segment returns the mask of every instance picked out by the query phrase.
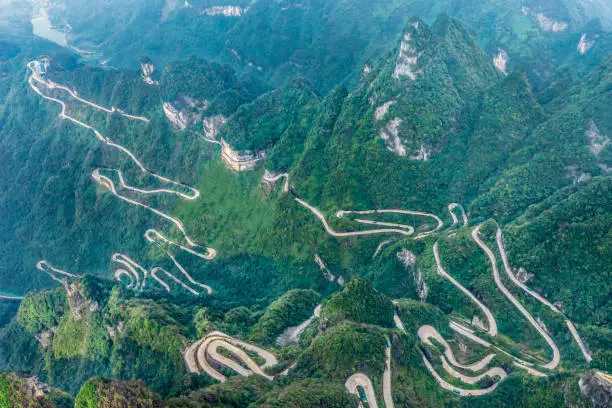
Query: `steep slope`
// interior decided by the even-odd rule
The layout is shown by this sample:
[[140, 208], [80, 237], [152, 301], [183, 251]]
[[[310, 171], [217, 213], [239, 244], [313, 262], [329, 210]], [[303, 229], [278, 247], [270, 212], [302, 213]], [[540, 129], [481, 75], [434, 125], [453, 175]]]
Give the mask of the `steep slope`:
[[500, 177], [490, 191], [483, 194], [474, 201], [474, 209], [480, 213], [487, 213], [502, 217], [515, 216], [529, 205], [542, 200], [559, 188], [575, 183], [587, 182], [590, 177], [609, 173], [610, 164], [610, 116], [604, 107], [610, 105], [612, 96], [609, 84], [610, 70], [612, 61], [608, 58], [598, 69], [594, 71], [575, 89], [575, 93], [564, 107], [536, 128], [525, 140], [521, 148], [513, 152], [509, 159], [509, 167]]
[[[330, 203], [334, 201], [346, 207], [372, 207], [385, 206], [434, 208], [438, 205], [431, 198], [440, 196], [436, 189], [449, 181], [437, 179], [450, 162], [462, 160], [455, 155], [459, 146], [465, 144], [464, 137], [469, 125], [468, 120], [482, 91], [496, 83], [500, 78], [488, 57], [479, 49], [471, 33], [455, 20], [442, 15], [431, 28], [417, 18], [409, 21], [396, 49], [365, 68], [362, 81], [357, 89], [346, 98], [325, 147], [321, 150], [321, 141], [316, 141], [318, 158], [313, 154], [312, 161], [301, 160], [298, 166], [308, 166], [309, 171], [299, 168], [295, 170], [297, 192]], [[314, 188], [304, 193], [300, 191], [301, 177]], [[316, 182], [311, 181], [313, 172], [321, 175]], [[357, 191], [353, 186], [356, 181], [361, 185]]]

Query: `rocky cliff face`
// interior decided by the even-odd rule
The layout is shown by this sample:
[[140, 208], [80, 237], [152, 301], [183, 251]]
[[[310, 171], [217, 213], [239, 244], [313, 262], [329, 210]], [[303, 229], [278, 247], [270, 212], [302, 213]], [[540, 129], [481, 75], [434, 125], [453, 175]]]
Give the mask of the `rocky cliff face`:
[[[203, 114], [208, 108], [210, 104], [208, 100], [199, 100], [180, 93], [179, 96], [172, 102], [163, 102], [163, 110], [168, 120], [177, 128], [181, 130], [195, 126], [196, 124], [200, 122]], [[218, 123], [221, 118], [212, 119], [207, 117], [209, 125], [213, 123]]]
[[588, 372], [579, 379], [579, 387], [582, 395], [589, 399], [595, 408], [599, 408], [610, 407], [612, 404], [612, 376], [597, 370], [593, 370]]
[[265, 158], [265, 151], [253, 151], [247, 150], [237, 151], [233, 149], [228, 143], [223, 140], [221, 140], [222, 151], [221, 156], [224, 163], [230, 168], [236, 171], [245, 171], [252, 170], [260, 162]]
[[87, 314], [95, 312], [99, 309], [99, 305], [97, 301], [93, 301], [84, 295], [84, 288], [82, 284], [78, 283], [72, 283], [65, 286], [70, 307], [71, 312], [75, 321], [81, 321]]
[[227, 118], [222, 115], [215, 115], [208, 117], [204, 118], [203, 123], [203, 130], [206, 137], [210, 139], [215, 139], [221, 128], [227, 121]]
[[376, 133], [384, 142], [386, 149], [407, 160], [427, 162], [440, 152], [448, 139], [461, 128], [458, 119], [462, 117], [465, 104], [476, 90], [486, 88], [499, 80], [500, 75], [496, 69], [506, 74], [508, 55], [501, 49], [494, 60], [480, 49], [474, 35], [457, 21], [446, 17], [439, 17], [431, 27], [418, 19], [409, 20], [398, 42], [398, 48], [370, 66], [362, 79], [360, 92], [351, 97], [365, 98], [373, 108], [372, 121]]
[[[417, 68], [418, 59], [424, 53], [418, 50], [413, 43], [412, 38], [412, 32], [406, 32], [400, 44], [400, 47], [395, 66], [393, 77], [397, 79], [401, 77], [406, 76], [412, 80], [416, 80], [417, 74], [421, 74], [423, 72]], [[412, 27], [417, 31], [419, 27], [419, 21], [412, 23]]]
[[528, 7], [522, 7], [521, 10], [524, 15], [532, 18], [538, 25], [543, 31], [547, 31], [558, 32], [566, 30], [568, 28], [568, 24], [563, 21], [557, 21], [547, 16], [542, 12], [537, 12]]
[[144, 82], [150, 85], [159, 85], [159, 82], [152, 79], [152, 77], [151, 77], [155, 71], [155, 69], [154, 65], [150, 62], [141, 62], [141, 68], [142, 74], [141, 76]]
[[508, 55], [504, 50], [500, 48], [498, 51], [498, 54], [494, 57], [493, 62], [495, 66], [499, 71], [505, 75], [507, 75], [507, 64], [509, 59]]
[[583, 55], [588, 51], [595, 45], [596, 41], [596, 36], [593, 38], [589, 37], [587, 33], [582, 33], [581, 37], [577, 46], [577, 50]]
[[182, 130], [187, 127], [187, 118], [178, 111], [178, 109], [168, 102], [163, 102], [163, 107], [164, 113], [167, 119], [174, 125], [179, 129]]
[[226, 5], [224, 6], [213, 6], [205, 9], [202, 13], [211, 16], [219, 16], [219, 15], [227, 17], [239, 17], [245, 14], [248, 8], [243, 8], [238, 6]]

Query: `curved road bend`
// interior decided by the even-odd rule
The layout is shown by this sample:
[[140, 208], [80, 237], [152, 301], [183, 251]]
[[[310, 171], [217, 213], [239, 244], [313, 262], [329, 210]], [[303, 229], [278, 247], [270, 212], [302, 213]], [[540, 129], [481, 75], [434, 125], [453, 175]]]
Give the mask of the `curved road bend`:
[[192, 288], [176, 277], [175, 275], [160, 267], [156, 267], [151, 270], [151, 277], [152, 277], [169, 292], [171, 291], [169, 285], [156, 275], [159, 271], [163, 273], [170, 278], [175, 282], [194, 295], [198, 296], [200, 293], [196, 291]]
[[487, 255], [490, 260], [493, 271], [494, 279], [497, 286], [504, 294], [540, 334], [550, 346], [553, 352], [553, 357], [549, 363], [542, 365], [542, 367], [553, 370], [559, 365], [560, 359], [560, 353], [558, 348], [550, 336], [537, 322], [533, 317], [513, 295], [509, 291], [504, 285], [501, 279], [499, 271], [497, 267], [497, 261], [494, 254], [486, 244], [480, 239], [479, 234], [480, 229], [482, 224], [473, 229], [472, 234], [473, 239]]
[[464, 383], [469, 384], [475, 384], [482, 379], [488, 376], [492, 378], [499, 377], [501, 381], [507, 377], [507, 373], [502, 368], [498, 367], [494, 367], [490, 369], [483, 373], [476, 376], [468, 376], [459, 372], [453, 368], [453, 366], [449, 364], [445, 357], [441, 355], [441, 359], [443, 367], [450, 375], [460, 380]]
[[434, 345], [429, 339], [433, 338], [444, 347], [444, 355], [451, 364], [459, 368], [475, 372], [486, 368], [495, 356], [494, 353], [489, 354], [482, 359], [470, 365], [465, 365], [460, 363], [456, 360], [453, 352], [450, 346], [434, 327], [429, 325], [425, 325], [420, 327], [417, 334], [422, 342], [427, 345]]
[[455, 286], [469, 297], [473, 302], [477, 304], [482, 311], [486, 317], [488, 324], [488, 334], [492, 336], [496, 336], [498, 331], [495, 319], [493, 315], [490, 310], [467, 289], [458, 282], [450, 275], [445, 271], [442, 265], [439, 253], [438, 242], [436, 241], [433, 246], [433, 250], [435, 259], [437, 266], [437, 270], [440, 275], [447, 279]]
[[[228, 379], [212, 367], [208, 362], [207, 358], [219, 364], [227, 367], [242, 375], [246, 376], [255, 373], [261, 375], [270, 380], [274, 378], [266, 374], [263, 369], [278, 363], [276, 357], [268, 351], [256, 346], [231, 337], [220, 332], [212, 332], [202, 339], [190, 346], [185, 352], [184, 357], [189, 371], [196, 373], [205, 372], [222, 383]], [[247, 368], [244, 367], [233, 360], [219, 354], [218, 349], [222, 348], [228, 351], [238, 358]], [[265, 360], [265, 364], [259, 366], [242, 348], [256, 353]]]
[[208, 252], [207, 255], [201, 254], [198, 255], [193, 251], [169, 240], [157, 231], [153, 229], [150, 229], [145, 232], [145, 238], [150, 242], [156, 245], [165, 252], [175, 265], [187, 279], [190, 283], [203, 288], [211, 295], [213, 289], [209, 286], [201, 283], [192, 278], [188, 271], [182, 266], [171, 252], [157, 241], [159, 239], [165, 242], [179, 247], [190, 253], [195, 254], [201, 258], [206, 259], [212, 259], [216, 254], [215, 250], [208, 248]]
[[[371, 381], [368, 376], [362, 373], [356, 373], [351, 376], [346, 380], [345, 385], [349, 393], [359, 396], [358, 386], [362, 388], [365, 394], [369, 408], [379, 408], [376, 399], [376, 395]], [[360, 408], [364, 405], [360, 403]]]
[[[47, 273], [51, 278], [59, 282], [63, 285], [67, 284], [67, 277], [68, 278], [81, 278], [85, 275], [76, 275], [54, 267], [46, 260], [40, 260], [36, 265], [36, 267], [39, 271]], [[60, 278], [55, 274], [66, 276], [66, 278]]]
[[464, 389], [456, 387], [452, 385], [447, 382], [438, 374], [424, 355], [423, 356], [423, 361], [425, 365], [430, 372], [434, 377], [440, 386], [440, 387], [449, 391], [453, 392], [462, 397], [471, 396], [481, 396], [486, 395], [492, 392], [497, 388], [501, 381], [497, 382], [491, 386], [485, 389]]
[[[355, 373], [346, 380], [345, 385], [349, 393], [359, 396], [358, 386], [362, 388], [365, 394], [369, 408], [377, 408], [378, 404], [376, 400], [376, 395], [371, 381], [369, 377], [362, 373]], [[385, 369], [383, 375], [383, 396], [386, 408], [394, 408], [394, 403], [392, 398], [391, 369], [391, 348], [389, 344], [385, 350]], [[360, 407], [362, 407], [363, 403], [360, 403]]]
[[[506, 273], [514, 284], [549, 308], [554, 312], [558, 314], [563, 314], [558, 308], [542, 296], [528, 287], [515, 276], [509, 264], [507, 253], [505, 249], [505, 245], [501, 228], [498, 227], [496, 234], [496, 239]], [[571, 333], [582, 352], [587, 362], [591, 361], [592, 357], [586, 346], [577, 331], [574, 325], [570, 320], [566, 318], [566, 323]]]
[[411, 231], [407, 231], [402, 229], [379, 229], [359, 231], [347, 232], [337, 232], [332, 228], [328, 224], [324, 216], [317, 208], [312, 206], [303, 200], [299, 198], [295, 197], [294, 199], [303, 206], [311, 211], [316, 217], [320, 219], [324, 226], [326, 231], [331, 235], [335, 237], [341, 237], [358, 236], [380, 234], [393, 234], [398, 233], [407, 236], [411, 235]]
[[[132, 281], [136, 280], [135, 281], [136, 285], [127, 286], [141, 291], [144, 287], [148, 274], [147, 270], [133, 260], [128, 256], [120, 253], [116, 253], [111, 256], [111, 261], [122, 265], [124, 268], [118, 270], [118, 271], [122, 270], [130, 273], [133, 277]], [[141, 283], [140, 280], [138, 271], [142, 272], [143, 278]], [[123, 275], [120, 272], [119, 275]]]
[[115, 112], [125, 117], [131, 119], [146, 122], [150, 120], [145, 117], [133, 115], [128, 114], [124, 112], [113, 107], [110, 109], [107, 108], [85, 99], [78, 96], [76, 92], [63, 85], [54, 82], [49, 79], [41, 78], [33, 67], [33, 64], [37, 61], [32, 61], [27, 64], [32, 73], [32, 77], [38, 82], [46, 86], [50, 89], [54, 89], [56, 88], [65, 91], [73, 98], [98, 110], [108, 113], [113, 113]]
[[285, 181], [283, 185], [283, 191], [288, 193], [289, 189], [289, 174], [287, 173], [282, 173], [275, 175], [267, 170], [266, 169], [263, 176], [263, 180], [267, 182], [274, 183], [280, 179], [285, 177]]
[[[387, 228], [370, 230], [347, 232], [337, 232], [329, 225], [326, 219], [320, 210], [294, 195], [294, 199], [303, 206], [312, 212], [323, 224], [326, 231], [331, 235], [335, 237], [361, 236], [365, 235], [384, 234], [401, 234], [407, 236], [414, 234], [414, 228], [408, 225], [357, 219], [355, 221], [363, 224], [378, 225], [394, 227], [400, 228]], [[435, 219], [437, 223], [437, 227], [433, 230], [424, 232], [416, 235], [415, 239], [423, 238], [432, 233], [440, 229], [443, 225], [442, 220], [437, 216], [433, 214], [424, 212], [408, 210], [382, 209], [384, 210], [375, 210], [357, 211], [341, 210], [336, 213], [336, 217], [341, 217], [345, 214], [353, 213], [358, 214], [393, 213], [415, 215], [431, 217]], [[274, 182], [282, 178], [286, 179], [282, 189], [289, 192], [289, 176], [286, 172], [277, 175], [273, 175], [266, 171], [263, 178], [265, 181]]]
[[452, 220], [453, 221], [452, 226], [456, 225], [458, 222], [458, 218], [454, 212], [452, 211], [456, 208], [457, 208], [461, 209], [463, 226], [467, 226], [469, 221], [465, 211], [462, 205], [457, 203], [450, 203], [448, 206], [448, 210], [451, 216]]
[[91, 175], [95, 182], [109, 190], [113, 195], [122, 200], [131, 204], [139, 206], [144, 208], [169, 221], [177, 227], [183, 234], [186, 240], [190, 246], [198, 246], [186, 233], [184, 226], [180, 220], [174, 217], [168, 215], [159, 210], [125, 196], [118, 193], [114, 183], [111, 179], [99, 173], [99, 169], [95, 169]]
[[135, 284], [134, 276], [126, 270], [121, 268], [117, 268], [119, 269], [116, 269], [114, 274], [115, 280], [119, 281], [119, 282], [123, 283], [122, 278], [124, 275], [128, 278], [130, 283], [126, 286], [129, 289], [135, 288], [134, 284]]
[[[417, 234], [414, 239], [424, 238], [443, 227], [443, 221], [439, 217], [434, 214], [420, 211], [393, 209], [380, 209], [376, 210], [341, 210], [336, 213], [336, 217], [341, 218], [346, 214], [380, 214], [391, 213], [422, 216], [434, 218], [436, 221], [437, 225], [435, 229]], [[367, 220], [357, 220], [357, 222], [377, 223], [384, 226], [387, 223], [374, 222]], [[393, 224], [409, 229], [413, 227], [401, 224]]]
[[514, 365], [527, 371], [529, 374], [540, 377], [547, 377], [547, 375], [540, 372], [532, 368], [533, 364], [527, 362], [509, 353], [497, 346], [495, 346], [488, 342], [476, 336], [472, 330], [465, 327], [456, 322], [452, 321], [449, 324], [450, 328], [456, 332], [481, 345], [487, 348], [492, 347], [498, 350], [513, 359], [513, 365]]

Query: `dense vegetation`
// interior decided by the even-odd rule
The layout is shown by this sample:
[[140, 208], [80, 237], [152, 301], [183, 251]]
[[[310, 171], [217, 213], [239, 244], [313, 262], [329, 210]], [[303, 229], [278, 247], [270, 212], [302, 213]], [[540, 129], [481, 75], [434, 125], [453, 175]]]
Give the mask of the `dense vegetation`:
[[[598, 23], [593, 10], [572, 0], [394, 1], [373, 3], [350, 0], [235, 1], [241, 16], [210, 15], [227, 1], [193, 0], [186, 5], [168, 1], [106, 0], [104, 6], [78, 7], [79, 0], [61, 0], [48, 11], [59, 27], [71, 27], [69, 42], [94, 54], [78, 54], [14, 30], [0, 44], [0, 293], [26, 296], [21, 302], [0, 298], [0, 370], [20, 373], [0, 375], [0, 406], [47, 407], [355, 407], [359, 398], [346, 392], [345, 379], [359, 371], [371, 377], [381, 404], [385, 351], [390, 348], [395, 406], [590, 406], [577, 383], [587, 369], [612, 370], [610, 311], [612, 120], [612, 41], [604, 7]], [[527, 285], [559, 306], [564, 315], [555, 314], [501, 277], [521, 303], [543, 322], [562, 353], [561, 369], [545, 379], [534, 378], [513, 366], [510, 357], [498, 355], [493, 362], [510, 374], [492, 395], [465, 400], [440, 388], [423, 364], [423, 355], [439, 357], [440, 346], [424, 347], [416, 334], [421, 325], [434, 325], [463, 362], [480, 360], [488, 351], [451, 330], [448, 322], [483, 318], [480, 308], [438, 272], [431, 244], [437, 241], [443, 267], [494, 312], [501, 335], [490, 342], [535, 364], [552, 357], [544, 340], [495, 286], [489, 259], [471, 238], [472, 226], [483, 223], [481, 238], [494, 250], [496, 226], [502, 227], [511, 266], [528, 278]], [[67, 102], [67, 112], [131, 151], [153, 172], [198, 188], [197, 200], [182, 200], [170, 195], [127, 195], [179, 219], [195, 242], [218, 250], [216, 258], [207, 261], [171, 246], [166, 253], [142, 236], [151, 227], [184, 244], [179, 230], [152, 212], [118, 199], [91, 179], [94, 168], [121, 168], [127, 183], [143, 189], [165, 187], [117, 151], [99, 142], [92, 132], [58, 117], [59, 104], [42, 99], [29, 86], [24, 64], [41, 54], [51, 57], [47, 76], [97, 103], [151, 119], [147, 123], [128, 120], [115, 112], [107, 115], [68, 98], [62, 90], [46, 88], [44, 93]], [[227, 383], [185, 370], [184, 349], [216, 330], [268, 349], [280, 362], [266, 371], [274, 381], [256, 375], [241, 377], [223, 368]], [[333, 238], [295, 196], [319, 208], [333, 229], [347, 231], [367, 228], [348, 217], [334, 217], [335, 211], [393, 208], [427, 211], [442, 217], [445, 228], [421, 240], [396, 235]], [[112, 278], [118, 266], [111, 258], [116, 252], [128, 255], [148, 271], [161, 266], [183, 280], [186, 272], [214, 289], [211, 295], [195, 296], [170, 279], [168, 292], [150, 276], [143, 291], [134, 291]], [[226, 122], [216, 136], [238, 150], [266, 151], [265, 159], [252, 171], [234, 173], [221, 162], [217, 145], [201, 139], [206, 118]], [[71, 273], [86, 275], [61, 285], [34, 267], [42, 258]], [[419, 232], [435, 228], [431, 217], [383, 214], [384, 222], [410, 224]], [[309, 319], [318, 303], [323, 309], [294, 343], [276, 343], [277, 336]], [[449, 202], [464, 204], [471, 227], [450, 227]], [[565, 317], [575, 322], [594, 359], [588, 364], [567, 329]], [[170, 123], [161, 103], [170, 102], [190, 118], [186, 130]], [[261, 180], [265, 170], [289, 173], [290, 192]], [[157, 85], [144, 82], [137, 63], [155, 64]], [[70, 394], [52, 388], [42, 397], [33, 397], [30, 376]], [[545, 30], [537, 13], [569, 25], [559, 32]], [[502, 47], [510, 57], [504, 74], [491, 60]], [[575, 48], [583, 34], [595, 43], [584, 55]], [[13, 21], [29, 27], [16, 12]], [[395, 326], [395, 313], [407, 332]], [[0, 34], [6, 30], [0, 9]], [[471, 388], [492, 384], [487, 378]]]

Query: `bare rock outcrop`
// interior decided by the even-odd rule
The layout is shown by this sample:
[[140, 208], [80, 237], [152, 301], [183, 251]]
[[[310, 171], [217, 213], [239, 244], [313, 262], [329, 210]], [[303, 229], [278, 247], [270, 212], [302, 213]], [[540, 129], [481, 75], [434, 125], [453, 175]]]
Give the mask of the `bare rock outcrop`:
[[588, 38], [587, 33], [582, 33], [581, 37], [577, 46], [577, 50], [583, 55], [594, 46], [596, 42], [596, 38], [590, 39]]
[[578, 171], [579, 167], [578, 165], [570, 165], [565, 168], [566, 172], [565, 177], [571, 179], [573, 184], [578, 184], [583, 183], [589, 181], [591, 177], [590, 173], [586, 173]]
[[[417, 75], [422, 73], [422, 70], [416, 69], [418, 59], [422, 54], [422, 50], [420, 53], [412, 44], [412, 33], [406, 33], [400, 43], [400, 49], [397, 58], [393, 76], [394, 78], [398, 79], [406, 76], [413, 81], [417, 79]], [[417, 25], [414, 29], [418, 29], [418, 22], [415, 22]]]
[[205, 117], [203, 121], [203, 130], [206, 137], [210, 139], [215, 139], [220, 130], [227, 121], [226, 117], [222, 115], [215, 115], [213, 116]]
[[185, 117], [181, 115], [179, 111], [172, 104], [168, 102], [163, 102], [163, 107], [164, 113], [167, 119], [180, 130], [186, 129], [187, 125], [187, 121]]
[[396, 101], [395, 100], [391, 100], [386, 102], [382, 105], [376, 108], [374, 115], [375, 120], [378, 121], [384, 119], [384, 117], [388, 114], [390, 106], [396, 103]]
[[399, 128], [403, 122], [402, 118], [395, 117], [397, 118], [392, 119], [381, 129], [379, 134], [382, 139], [386, 142], [387, 149], [395, 153], [400, 156], [406, 156], [406, 148], [402, 143], [399, 137]]
[[589, 140], [589, 148], [594, 155], [598, 157], [599, 155], [610, 142], [610, 138], [606, 136], [601, 134], [598, 128], [593, 120], [589, 120], [589, 129], [585, 130], [585, 135]]
[[222, 151], [221, 156], [224, 163], [230, 168], [236, 171], [245, 171], [252, 170], [260, 162], [265, 158], [265, 151], [253, 151], [247, 150], [237, 151], [233, 149], [228, 143], [223, 140], [221, 140]]
[[416, 256], [413, 252], [408, 250], [409, 249], [402, 249], [401, 251], [397, 253], [397, 257], [405, 268], [408, 268], [416, 264]]
[[35, 376], [29, 377], [23, 378], [26, 386], [26, 398], [31, 399], [41, 397], [51, 392], [51, 387], [46, 383], [42, 382]]
[[589, 399], [595, 408], [603, 408], [612, 406], [612, 376], [597, 370], [591, 370], [584, 374], [579, 381], [579, 386], [581, 393], [584, 397]]
[[142, 74], [141, 76], [144, 82], [150, 85], [159, 85], [159, 82], [152, 79], [151, 75], [152, 76], [155, 70], [155, 69], [154, 65], [150, 62], [141, 62], [141, 68]]
[[208, 108], [210, 104], [210, 102], [206, 100], [199, 100], [180, 93], [173, 102], [163, 102], [163, 109], [166, 117], [174, 126], [180, 130], [193, 127], [197, 123], [201, 121], [202, 115]]
[[431, 149], [430, 149], [426, 146], [422, 144], [421, 143], [418, 153], [415, 155], [408, 156], [410, 160], [424, 161], [428, 161], [431, 155]]
[[499, 71], [505, 75], [507, 75], [507, 66], [509, 58], [508, 55], [503, 49], [499, 48], [498, 51], [497, 55], [493, 58], [493, 62], [495, 66]]
[[526, 16], [530, 16], [538, 25], [543, 31], [561, 32], [567, 29], [568, 25], [566, 22], [553, 20], [553, 19], [548, 17], [541, 12], [537, 12], [527, 7], [522, 6], [521, 11]]
[[474, 315], [471, 322], [472, 326], [476, 327], [484, 331], [488, 330], [487, 329], [485, 324], [478, 316]]
[[93, 301], [83, 295], [83, 286], [79, 283], [73, 283], [65, 285], [65, 287], [70, 308], [75, 321], [79, 321], [89, 314], [95, 312], [99, 309], [99, 305], [97, 301]]
[[248, 8], [244, 8], [237, 6], [227, 5], [222, 6], [214, 6], [206, 8], [202, 13], [211, 16], [239, 17], [243, 15], [247, 12]]
[[50, 327], [50, 328], [34, 335], [35, 339], [40, 343], [43, 348], [47, 348], [52, 342], [53, 337], [56, 331], [56, 327]]
[[406, 269], [407, 269], [412, 269], [412, 274], [415, 287], [415, 290], [421, 301], [425, 301], [427, 298], [429, 292], [429, 288], [424, 279], [423, 274], [420, 268], [412, 268], [416, 263], [416, 256], [413, 252], [405, 248], [396, 254], [398, 259]]
[[[607, 147], [610, 142], [610, 138], [608, 136], [601, 134], [594, 121], [591, 119], [589, 122], [589, 129], [585, 130], [585, 135], [589, 141], [589, 148], [597, 160], [599, 159], [600, 153]], [[607, 173], [612, 172], [612, 168], [606, 163], [598, 162], [597, 164], [603, 171]]]
[[534, 273], [528, 273], [523, 267], [519, 267], [517, 271], [515, 273], [516, 278], [522, 283], [526, 283], [534, 277]]
[[124, 323], [123, 321], [119, 321], [116, 327], [114, 327], [110, 325], [105, 325], [106, 328], [108, 333], [111, 340], [115, 340], [116, 336], [122, 333], [124, 328]]

